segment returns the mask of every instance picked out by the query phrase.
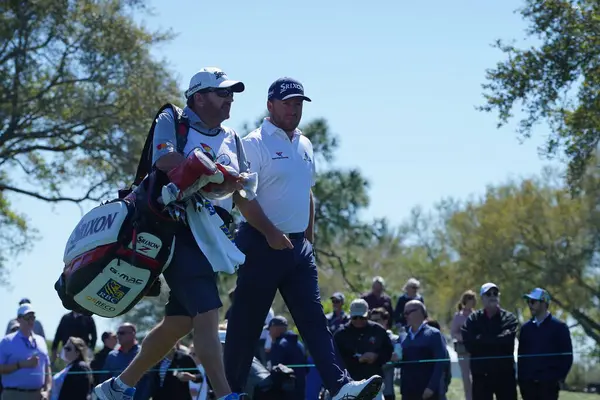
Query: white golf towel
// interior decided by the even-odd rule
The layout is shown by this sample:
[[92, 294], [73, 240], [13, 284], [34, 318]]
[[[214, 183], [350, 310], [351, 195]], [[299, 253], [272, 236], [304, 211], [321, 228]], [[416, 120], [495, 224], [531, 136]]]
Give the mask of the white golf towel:
[[203, 198], [197, 202], [192, 200], [187, 202], [186, 215], [188, 224], [198, 245], [210, 263], [215, 272], [224, 272], [230, 274], [235, 273], [240, 265], [244, 263], [245, 259], [245, 255], [234, 245], [232, 235], [212, 206], [211, 202]]

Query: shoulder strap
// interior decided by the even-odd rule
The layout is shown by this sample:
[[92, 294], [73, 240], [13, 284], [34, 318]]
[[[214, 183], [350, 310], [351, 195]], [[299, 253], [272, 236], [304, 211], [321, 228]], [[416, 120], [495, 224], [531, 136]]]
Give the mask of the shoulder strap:
[[[176, 125], [176, 135], [178, 152], [180, 147], [180, 142], [183, 142], [183, 147], [181, 147], [181, 152], [187, 140], [187, 120], [183, 115], [182, 109], [168, 102], [161, 107], [155, 116], [148, 134], [144, 145], [133, 183], [134, 187], [139, 185], [152, 169], [152, 145], [154, 136], [154, 132], [157, 120], [160, 114], [165, 110], [170, 108], [172, 110], [175, 117]], [[185, 125], [185, 134], [182, 134], [183, 129], [179, 129], [181, 125]], [[186, 139], [181, 139], [182, 135]]]

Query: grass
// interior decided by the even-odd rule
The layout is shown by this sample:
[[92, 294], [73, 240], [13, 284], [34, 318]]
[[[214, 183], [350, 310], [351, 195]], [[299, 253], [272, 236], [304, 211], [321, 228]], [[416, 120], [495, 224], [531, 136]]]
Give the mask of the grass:
[[[464, 400], [464, 395], [462, 387], [462, 383], [460, 379], [453, 379], [448, 391], [447, 396], [447, 400]], [[559, 398], [562, 400], [599, 400], [600, 396], [597, 394], [573, 393], [574, 392], [561, 391]], [[397, 398], [401, 399], [399, 392], [397, 392]]]

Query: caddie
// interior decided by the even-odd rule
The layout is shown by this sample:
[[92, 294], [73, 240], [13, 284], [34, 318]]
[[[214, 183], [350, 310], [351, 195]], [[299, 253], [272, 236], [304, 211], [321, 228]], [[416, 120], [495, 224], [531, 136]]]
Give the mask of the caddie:
[[[222, 305], [217, 287], [215, 271], [197, 244], [189, 228], [183, 225], [176, 233], [175, 249], [172, 261], [163, 274], [170, 289], [169, 298], [165, 308], [165, 317], [144, 339], [141, 350], [128, 367], [116, 378], [110, 379], [95, 387], [94, 391], [100, 400], [134, 400], [135, 385], [147, 370], [158, 363], [173, 347], [178, 340], [194, 329], [194, 347], [205, 368], [217, 399], [231, 400], [241, 398], [238, 394], [232, 393], [225, 377], [220, 342], [218, 334], [219, 309]], [[221, 124], [230, 117], [234, 94], [244, 92], [244, 83], [232, 80], [219, 68], [209, 67], [202, 69], [193, 76], [185, 93], [187, 105], [182, 111], [189, 124], [185, 145], [181, 150], [179, 146], [176, 117], [171, 109], [164, 110], [158, 117], [155, 126], [152, 153], [152, 163], [154, 167], [166, 173], [182, 165], [190, 153], [198, 149], [215, 162], [241, 173], [247, 170], [244, 152], [234, 130]], [[228, 199], [212, 202], [224, 222], [230, 222], [233, 201], [230, 195]], [[241, 178], [221, 184], [228, 186], [222, 190], [231, 193], [241, 188]]]

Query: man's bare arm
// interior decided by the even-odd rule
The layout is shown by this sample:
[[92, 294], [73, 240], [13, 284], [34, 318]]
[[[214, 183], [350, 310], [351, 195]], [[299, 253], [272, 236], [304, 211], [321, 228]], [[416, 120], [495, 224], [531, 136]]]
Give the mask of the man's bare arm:
[[256, 200], [249, 201], [243, 197], [236, 191], [233, 195], [234, 202], [248, 223], [261, 232], [266, 237], [274, 233], [277, 229], [268, 218], [265, 214], [260, 205]]
[[310, 192], [310, 208], [309, 223], [307, 228], [305, 232], [306, 237], [309, 242], [314, 243], [314, 226], [315, 210], [314, 199], [312, 189]]
[[14, 372], [20, 369], [20, 366], [18, 362], [17, 363], [9, 364], [0, 364], [0, 374], [9, 374]]
[[156, 167], [160, 170], [164, 172], [168, 172], [178, 166], [185, 161], [185, 157], [179, 153], [174, 152], [165, 155], [159, 158], [156, 162]]

